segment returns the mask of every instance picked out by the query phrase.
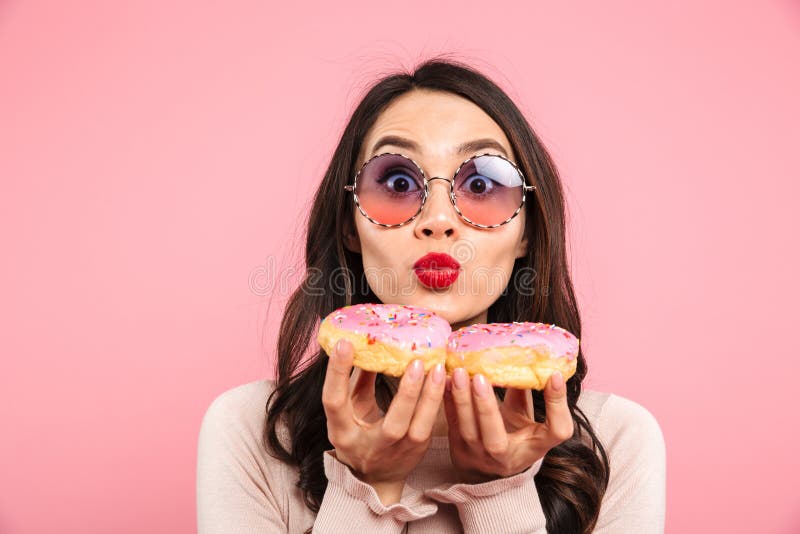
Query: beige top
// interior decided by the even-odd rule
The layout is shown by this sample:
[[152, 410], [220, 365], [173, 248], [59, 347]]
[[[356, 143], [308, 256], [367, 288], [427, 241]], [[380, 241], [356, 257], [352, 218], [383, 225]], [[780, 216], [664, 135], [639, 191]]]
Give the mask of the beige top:
[[[324, 455], [325, 472], [329, 482], [318, 515], [305, 506], [302, 493], [296, 486], [297, 470], [271, 457], [261, 444], [265, 421], [265, 405], [275, 383], [263, 380], [239, 386], [221, 394], [209, 406], [199, 432], [197, 475], [197, 514], [199, 534], [301, 533], [313, 526], [313, 533], [456, 533], [546, 533], [546, 522], [533, 477], [541, 465], [541, 459], [526, 471], [512, 477], [479, 484], [456, 484], [449, 457], [447, 436], [435, 437], [422, 461], [410, 474], [400, 503], [384, 506], [371, 486], [359, 481], [346, 466], [329, 454]], [[651, 413], [635, 402], [613, 394], [583, 390], [578, 402], [610, 457], [610, 482], [603, 500], [595, 533], [660, 533], [664, 530], [666, 469], [665, 442], [658, 423]]]

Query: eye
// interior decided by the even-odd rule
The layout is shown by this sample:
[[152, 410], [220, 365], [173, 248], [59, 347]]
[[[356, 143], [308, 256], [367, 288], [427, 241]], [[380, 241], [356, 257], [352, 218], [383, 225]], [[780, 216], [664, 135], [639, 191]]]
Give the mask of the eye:
[[482, 196], [490, 194], [496, 186], [495, 182], [489, 178], [486, 177], [479, 174], [474, 174], [466, 179], [460, 188], [471, 195]]
[[417, 182], [407, 171], [401, 170], [394, 170], [386, 173], [380, 181], [391, 193], [410, 193], [418, 191], [420, 188]]

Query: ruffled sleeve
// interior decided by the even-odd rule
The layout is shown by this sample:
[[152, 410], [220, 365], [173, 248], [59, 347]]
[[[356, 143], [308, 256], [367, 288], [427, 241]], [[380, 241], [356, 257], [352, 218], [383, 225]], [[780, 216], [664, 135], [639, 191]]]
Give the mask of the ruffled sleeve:
[[444, 485], [424, 491], [424, 495], [439, 502], [453, 504], [457, 508], [465, 534], [491, 532], [538, 534], [545, 534], [546, 518], [542, 509], [533, 476], [540, 470], [542, 458], [526, 470], [514, 476], [477, 484], [464, 484]]
[[313, 533], [340, 533], [344, 524], [349, 532], [367, 532], [383, 534], [393, 534], [402, 532], [407, 522], [418, 520], [435, 514], [438, 508], [435, 502], [430, 501], [419, 491], [407, 486], [403, 490], [400, 502], [387, 506], [382, 503], [377, 493], [372, 486], [358, 479], [345, 464], [337, 460], [330, 450], [324, 453], [324, 468], [328, 483], [313, 529]]

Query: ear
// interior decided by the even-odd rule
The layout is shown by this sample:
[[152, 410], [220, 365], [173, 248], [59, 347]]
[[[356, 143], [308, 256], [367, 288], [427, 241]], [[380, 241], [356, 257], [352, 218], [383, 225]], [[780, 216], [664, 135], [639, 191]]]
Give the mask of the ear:
[[515, 258], [520, 258], [525, 257], [528, 253], [528, 240], [527, 235], [523, 234], [522, 238], [518, 244], [515, 253]]
[[343, 238], [344, 244], [346, 249], [352, 252], [360, 254], [361, 252], [361, 248], [360, 241], [357, 234], [356, 230], [352, 224], [346, 224], [344, 230]]

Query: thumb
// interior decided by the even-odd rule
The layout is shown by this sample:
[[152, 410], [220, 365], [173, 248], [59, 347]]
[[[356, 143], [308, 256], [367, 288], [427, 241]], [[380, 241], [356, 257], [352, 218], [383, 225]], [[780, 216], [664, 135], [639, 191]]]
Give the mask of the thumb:
[[553, 440], [560, 443], [572, 437], [574, 430], [574, 423], [568, 405], [566, 384], [560, 371], [556, 371], [550, 376], [543, 393], [545, 404], [545, 423]]
[[348, 372], [353, 363], [353, 353], [354, 353], [352, 344], [346, 339], [343, 338], [338, 340], [334, 347], [333, 362], [339, 369], [347, 368]]
[[349, 396], [349, 390], [350, 372], [352, 368], [352, 347], [348, 342], [340, 340], [336, 345], [330, 358], [328, 364], [322, 390], [322, 401], [329, 424], [342, 428], [346, 428], [351, 424], [352, 406]]

